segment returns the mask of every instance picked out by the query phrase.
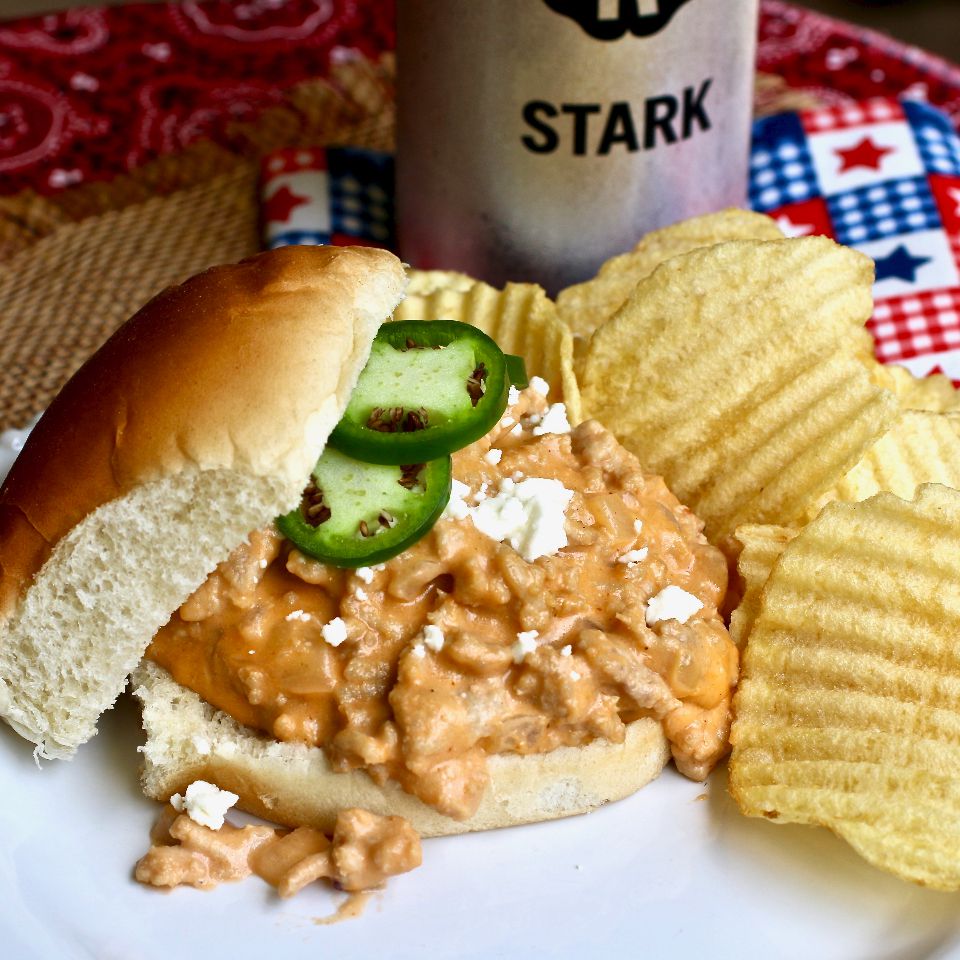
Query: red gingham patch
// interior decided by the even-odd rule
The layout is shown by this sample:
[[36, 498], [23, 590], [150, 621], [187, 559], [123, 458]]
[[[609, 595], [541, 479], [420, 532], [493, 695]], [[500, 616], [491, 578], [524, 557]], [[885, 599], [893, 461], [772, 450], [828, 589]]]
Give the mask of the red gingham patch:
[[868, 325], [876, 341], [876, 355], [881, 362], [889, 363], [916, 356], [960, 349], [960, 289], [948, 289], [888, 299], [876, 303], [873, 317]]
[[809, 133], [816, 133], [853, 127], [867, 124], [903, 121], [905, 117], [902, 107], [898, 102], [891, 99], [872, 99], [849, 105], [802, 112], [801, 117], [805, 130]]

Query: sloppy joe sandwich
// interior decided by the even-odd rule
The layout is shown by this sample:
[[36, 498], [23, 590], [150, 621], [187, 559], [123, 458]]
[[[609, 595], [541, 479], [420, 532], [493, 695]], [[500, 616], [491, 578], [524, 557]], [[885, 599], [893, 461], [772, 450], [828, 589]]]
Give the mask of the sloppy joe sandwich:
[[[726, 592], [726, 560], [704, 537], [699, 520], [597, 421], [571, 424], [559, 394], [467, 324], [412, 321], [384, 324], [403, 290], [399, 263], [381, 252], [308, 248], [277, 251], [202, 275], [154, 300], [83, 369], [51, 408], [4, 488], [3, 584], [9, 603], [0, 667], [8, 697], [2, 713], [47, 756], [70, 755], [144, 654], [133, 683], [145, 709], [145, 792], [164, 801], [202, 778], [238, 795], [240, 807], [283, 824], [329, 831], [345, 807], [405, 817], [425, 836], [568, 816], [627, 795], [654, 778], [672, 754], [681, 772], [701, 780], [726, 750], [738, 656], [718, 613]], [[86, 442], [69, 435], [68, 424], [89, 403], [93, 417]], [[32, 676], [38, 623], [49, 637], [38, 676]], [[85, 475], [72, 495], [65, 458]]]

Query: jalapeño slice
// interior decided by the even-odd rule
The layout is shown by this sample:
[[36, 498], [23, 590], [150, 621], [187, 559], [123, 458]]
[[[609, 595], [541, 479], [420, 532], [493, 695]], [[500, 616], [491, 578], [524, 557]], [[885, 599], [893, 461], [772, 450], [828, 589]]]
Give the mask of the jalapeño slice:
[[529, 380], [526, 369], [524, 359], [516, 355], [506, 354], [505, 357], [507, 370], [507, 374], [511, 384], [518, 389], [526, 389], [529, 385]]
[[413, 465], [383, 465], [360, 462], [328, 447], [317, 462], [299, 508], [279, 518], [276, 524], [281, 533], [303, 552], [333, 566], [351, 568], [375, 564], [395, 556], [426, 534], [438, 519], [449, 499], [451, 487], [451, 465], [449, 457]]
[[329, 437], [329, 444], [349, 456], [372, 463], [389, 464], [420, 463], [440, 458], [475, 441], [490, 430], [506, 409], [509, 386], [506, 358], [492, 338], [462, 321], [390, 321], [381, 327], [373, 343], [370, 358], [359, 379], [343, 418]]

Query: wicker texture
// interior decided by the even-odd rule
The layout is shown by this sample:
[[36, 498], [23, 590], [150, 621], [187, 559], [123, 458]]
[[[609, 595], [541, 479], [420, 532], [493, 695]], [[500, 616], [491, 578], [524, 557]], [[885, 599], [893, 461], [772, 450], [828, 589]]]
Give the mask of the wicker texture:
[[44, 407], [61, 385], [119, 324], [159, 290], [217, 262], [235, 260], [257, 250], [254, 166], [250, 165], [169, 197], [162, 197], [63, 227], [0, 267], [0, 315], [5, 333], [0, 340], [0, 408], [3, 427], [20, 425]]

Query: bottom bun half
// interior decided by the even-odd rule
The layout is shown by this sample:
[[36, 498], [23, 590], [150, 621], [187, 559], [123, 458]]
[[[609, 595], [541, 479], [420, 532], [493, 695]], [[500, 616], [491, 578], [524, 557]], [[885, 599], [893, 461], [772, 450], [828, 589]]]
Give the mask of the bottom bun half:
[[146, 795], [163, 802], [199, 778], [240, 795], [239, 808], [280, 824], [331, 830], [339, 810], [358, 806], [382, 815], [399, 815], [407, 818], [422, 836], [440, 836], [554, 819], [584, 813], [633, 793], [657, 777], [670, 757], [669, 748], [658, 720], [641, 719], [629, 724], [623, 744], [597, 741], [583, 747], [565, 747], [540, 755], [492, 755], [488, 761], [490, 782], [478, 811], [466, 821], [457, 821], [437, 812], [391, 782], [379, 787], [365, 772], [334, 773], [321, 748], [275, 741], [241, 725], [174, 681], [162, 668], [145, 660], [132, 676], [134, 693], [141, 701], [145, 731], [143, 786]]

